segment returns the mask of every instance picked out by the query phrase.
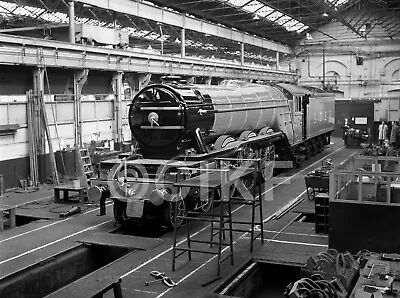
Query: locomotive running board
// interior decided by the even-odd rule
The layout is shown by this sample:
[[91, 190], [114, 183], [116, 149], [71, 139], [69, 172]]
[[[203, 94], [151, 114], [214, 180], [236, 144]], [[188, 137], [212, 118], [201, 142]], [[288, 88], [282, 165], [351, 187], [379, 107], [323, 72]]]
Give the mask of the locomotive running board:
[[213, 158], [220, 157], [227, 157], [231, 156], [236, 153], [240, 146], [247, 144], [258, 143], [261, 145], [267, 144], [279, 140], [286, 138], [285, 134], [282, 132], [275, 132], [270, 134], [261, 135], [242, 141], [236, 141], [231, 143], [226, 147], [218, 150], [214, 150], [207, 153], [188, 155], [183, 155], [179, 157], [180, 160], [191, 161], [200, 161]]

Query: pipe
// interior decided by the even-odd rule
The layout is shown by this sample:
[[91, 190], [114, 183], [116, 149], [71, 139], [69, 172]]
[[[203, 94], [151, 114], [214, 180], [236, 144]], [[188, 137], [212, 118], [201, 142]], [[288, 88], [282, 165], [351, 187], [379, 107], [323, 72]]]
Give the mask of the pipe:
[[201, 132], [200, 128], [197, 128], [195, 131], [195, 135], [196, 141], [201, 151], [201, 153], [208, 153], [208, 151], [203, 138]]
[[[325, 47], [324, 45], [320, 45], [322, 48], [322, 57], [323, 75], [323, 83], [325, 87], [325, 81], [327, 76], [325, 75], [326, 71], [326, 52]], [[307, 61], [307, 73], [309, 78], [320, 78], [321, 76], [312, 75], [311, 72], [310, 57], [310, 53], [309, 49], [304, 51], [308, 52]], [[333, 76], [328, 76], [333, 78], [335, 77]]]

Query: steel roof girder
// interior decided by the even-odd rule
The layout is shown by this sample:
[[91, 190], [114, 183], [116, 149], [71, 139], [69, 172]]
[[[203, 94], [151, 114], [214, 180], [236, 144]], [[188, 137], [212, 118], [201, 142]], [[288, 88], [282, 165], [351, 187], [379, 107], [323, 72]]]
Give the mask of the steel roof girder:
[[153, 54], [132, 52], [124, 50], [120, 50], [86, 47], [81, 45], [15, 36], [0, 34], [0, 64], [16, 64], [32, 66], [40, 66], [77, 69], [87, 68], [107, 71], [142, 72], [158, 74], [167, 73], [185, 75], [190, 75], [201, 76], [208, 75], [233, 78], [252, 78], [267, 79], [273, 76], [280, 76], [292, 81], [296, 79], [296, 74], [291, 72], [269, 70], [261, 67], [243, 66], [221, 62], [209, 61], [198, 59], [169, 57]]
[[351, 30], [358, 35], [363, 38], [365, 38], [354, 26], [347, 21], [341, 16], [339, 11], [336, 11], [334, 6], [332, 6], [324, 1], [325, 0], [311, 0], [313, 1], [317, 4], [319, 4], [325, 9], [326, 7], [327, 11], [324, 11], [328, 13], [329, 13], [340, 22]]
[[248, 43], [276, 51], [289, 54], [291, 51], [290, 47], [262, 38], [254, 36], [206, 21], [190, 17], [183, 14], [142, 3], [129, 0], [75, 0], [78, 2], [122, 13], [126, 13], [147, 19], [195, 31], [202, 33], [216, 36], [222, 38], [230, 39], [234, 41]]

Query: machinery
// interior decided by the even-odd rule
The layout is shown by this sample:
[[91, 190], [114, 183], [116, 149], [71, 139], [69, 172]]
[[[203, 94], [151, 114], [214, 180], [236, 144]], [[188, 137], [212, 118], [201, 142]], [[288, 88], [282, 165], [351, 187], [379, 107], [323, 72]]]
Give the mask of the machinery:
[[314, 257], [309, 257], [306, 263], [301, 269], [301, 279], [295, 282], [290, 283], [286, 289], [285, 294], [286, 297], [295, 298], [316, 297], [335, 298], [344, 298], [348, 297], [354, 287], [359, 276], [360, 269], [359, 258], [362, 255], [361, 252], [357, 255], [357, 260], [350, 252], [340, 253], [334, 249], [328, 249], [327, 251], [321, 252]]
[[367, 140], [368, 138], [368, 134], [365, 132], [360, 131], [359, 129], [349, 128], [347, 129], [346, 129], [344, 138], [346, 147], [351, 148], [360, 148], [362, 142]]
[[82, 23], [80, 24], [76, 24], [75, 29], [75, 38], [77, 43], [92, 45], [112, 46], [120, 48], [126, 48], [129, 44], [129, 34], [123, 31], [115, 29], [95, 26]]
[[[110, 189], [107, 193], [114, 201], [114, 216], [118, 223], [123, 223], [133, 220], [153, 219], [160, 220], [162, 225], [173, 226], [174, 204], [179, 204], [177, 211], [182, 212], [187, 208], [199, 208], [205, 212], [209, 210], [213, 198], [201, 196], [199, 188], [193, 187], [181, 190], [179, 194], [184, 200], [175, 200], [174, 182], [178, 179], [180, 168], [214, 167], [213, 159], [221, 157], [234, 159], [229, 166], [239, 166], [245, 159], [260, 158], [263, 170], [273, 161], [276, 168], [278, 163], [290, 166], [322, 150], [330, 142], [330, 135], [334, 128], [334, 96], [319, 89], [311, 90], [290, 84], [263, 85], [234, 81], [227, 81], [218, 86], [206, 85], [188, 85], [176, 83], [149, 85], [137, 93], [130, 106], [129, 113], [129, 123], [133, 137], [139, 144], [140, 153], [125, 159], [108, 160], [101, 163], [100, 178], [92, 180], [91, 199], [96, 200], [105, 197], [104, 189]], [[184, 179], [194, 174], [189, 171], [184, 174]]]

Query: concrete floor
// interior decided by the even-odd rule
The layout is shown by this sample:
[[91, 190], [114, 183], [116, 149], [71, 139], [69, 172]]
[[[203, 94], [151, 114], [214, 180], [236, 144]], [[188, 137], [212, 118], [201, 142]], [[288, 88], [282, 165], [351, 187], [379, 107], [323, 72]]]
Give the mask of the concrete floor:
[[[343, 148], [343, 142], [339, 139], [334, 139], [335, 144], [320, 154], [303, 163], [301, 169], [292, 169], [274, 178], [274, 184], [267, 185], [264, 191], [264, 233], [267, 240], [262, 246], [261, 241], [256, 240], [254, 253], [250, 253], [249, 247], [250, 241], [248, 233], [234, 232], [234, 267], [228, 262], [223, 263], [221, 267], [221, 280], [204, 287], [203, 283], [213, 278], [216, 274], [216, 263], [215, 256], [206, 254], [194, 254], [192, 260], [188, 261], [187, 257], [183, 256], [177, 261], [177, 270], [173, 272], [171, 267], [172, 261], [172, 231], [160, 236], [162, 243], [151, 250], [133, 252], [124, 257], [120, 263], [116, 262], [110, 270], [110, 274], [114, 274], [122, 277], [122, 289], [124, 297], [202, 297], [211, 291], [245, 262], [252, 258], [260, 258], [276, 260], [280, 258], [287, 262], [303, 262], [308, 253], [327, 249], [328, 239], [323, 235], [316, 235], [313, 231], [313, 225], [291, 222], [296, 215], [296, 210], [287, 214], [279, 220], [268, 220], [272, 215], [297, 198], [306, 196], [304, 180], [304, 175], [321, 165], [321, 161], [325, 158], [331, 158], [334, 164], [338, 164], [357, 150]], [[0, 257], [0, 280], [14, 272], [30, 266], [62, 251], [81, 245], [75, 241], [97, 232], [109, 232], [116, 229], [112, 213], [112, 205], [107, 205], [107, 216], [98, 217], [98, 208], [94, 205], [86, 209], [84, 213], [64, 219], [56, 218], [34, 222], [23, 226], [1, 232], [0, 237], [1, 252]], [[149, 273], [153, 270], [163, 272], [179, 284], [173, 288], [168, 288], [162, 283], [155, 283], [145, 287], [145, 282], [154, 279]], [[196, 222], [190, 226], [190, 233], [196, 237], [209, 238], [209, 225]], [[250, 212], [249, 206], [235, 206], [233, 211], [235, 220], [248, 219]], [[178, 233], [178, 241], [184, 244], [186, 238], [184, 228], [179, 228]], [[24, 212], [31, 212], [35, 213], [35, 209], [25, 209]], [[114, 297], [112, 293], [106, 293], [105, 297]], [[313, 208], [304, 204], [303, 209]], [[299, 251], [291, 254], [290, 251]], [[51, 192], [46, 196], [51, 196]]]

